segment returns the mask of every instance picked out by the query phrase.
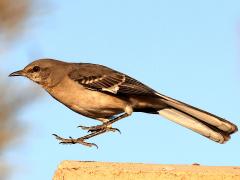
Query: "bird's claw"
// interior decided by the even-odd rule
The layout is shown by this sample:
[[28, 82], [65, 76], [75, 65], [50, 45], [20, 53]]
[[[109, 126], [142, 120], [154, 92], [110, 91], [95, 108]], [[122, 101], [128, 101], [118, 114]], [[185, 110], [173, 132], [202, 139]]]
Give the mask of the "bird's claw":
[[107, 129], [107, 131], [118, 132], [120, 135], [121, 133], [121, 131], [117, 128], [113, 128], [111, 127]]
[[86, 126], [80, 126], [82, 125], [78, 126], [78, 128], [81, 128], [83, 130], [87, 130], [89, 132], [94, 132], [99, 131], [107, 128], [102, 126], [103, 125], [93, 126], [88, 127]]
[[104, 124], [100, 125], [88, 127], [86, 126], [80, 126], [82, 125], [78, 126], [78, 127], [84, 130], [87, 130], [89, 132], [94, 132], [103, 131], [101, 130], [116, 132], [116, 131], [120, 133], [121, 135], [121, 131], [120, 130], [116, 128], [112, 128], [111, 126], [108, 126]]
[[[84, 126], [80, 125], [81, 126], [77, 126], [77, 128], [81, 128], [83, 130], [90, 130], [91, 127]], [[94, 127], [96, 126], [91, 126]]]
[[63, 138], [55, 134], [52, 135], [55, 136], [56, 139], [60, 141], [59, 144], [76, 144], [76, 143], [84, 145], [90, 147], [95, 146], [98, 150], [98, 146], [94, 143], [89, 143], [84, 141], [84, 139], [80, 138], [74, 139], [71, 137], [68, 138], [70, 139], [64, 138]]

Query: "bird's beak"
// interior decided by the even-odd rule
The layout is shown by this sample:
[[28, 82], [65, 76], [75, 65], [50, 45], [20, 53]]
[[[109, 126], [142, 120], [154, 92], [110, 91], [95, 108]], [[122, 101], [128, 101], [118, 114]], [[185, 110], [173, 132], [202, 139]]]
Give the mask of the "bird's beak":
[[9, 73], [9, 77], [16, 76], [24, 76], [24, 74], [25, 74], [23, 70], [18, 70], [20, 71], [16, 71], [10, 74]]

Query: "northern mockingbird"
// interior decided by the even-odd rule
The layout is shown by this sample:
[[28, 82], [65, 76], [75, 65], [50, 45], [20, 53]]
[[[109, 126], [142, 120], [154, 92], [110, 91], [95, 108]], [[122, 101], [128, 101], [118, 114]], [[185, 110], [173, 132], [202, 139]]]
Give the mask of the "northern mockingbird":
[[101, 125], [89, 127], [78, 126], [85, 130], [88, 130], [89, 134], [85, 136], [76, 139], [70, 138], [62, 138], [55, 134], [53, 135], [64, 144], [73, 144], [77, 143], [88, 146], [96, 146], [96, 144], [86, 142], [85, 140], [104, 133], [108, 131], [119, 131], [118, 129], [110, 127], [113, 123], [131, 115], [134, 112], [141, 112], [153, 114], [159, 114], [172, 121], [190, 129], [218, 143], [223, 143], [230, 139], [230, 135], [237, 131], [237, 126], [230, 122], [222, 118], [182, 102], [161, 94], [149, 87], [127, 75], [104, 66], [96, 64], [84, 63], [69, 63], [51, 59], [41, 59], [33, 62], [28, 65], [22, 70], [11, 73], [9, 76], [24, 76], [39, 84], [54, 98], [75, 112], [102, 122]]

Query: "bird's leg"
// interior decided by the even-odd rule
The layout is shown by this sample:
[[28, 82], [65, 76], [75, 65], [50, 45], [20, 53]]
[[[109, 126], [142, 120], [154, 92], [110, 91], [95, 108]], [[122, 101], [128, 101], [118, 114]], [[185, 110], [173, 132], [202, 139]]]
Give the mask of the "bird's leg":
[[104, 128], [103, 130], [97, 131], [79, 138], [74, 139], [74, 138], [71, 137], [67, 138], [63, 138], [55, 134], [53, 134], [56, 138], [56, 139], [60, 141], [60, 144], [78, 144], [76, 143], [80, 144], [90, 147], [94, 146], [98, 148], [98, 146], [96, 144], [92, 143], [85, 142], [85, 140], [104, 133], [107, 131]]
[[[89, 127], [88, 131], [92, 132], [91, 133], [82, 137], [75, 139], [74, 139], [71, 137], [67, 138], [63, 138], [55, 134], [53, 134], [56, 138], [56, 139], [60, 141], [60, 144], [81, 144], [90, 147], [94, 146], [98, 148], [97, 144], [85, 142], [86, 139], [89, 139], [96, 136], [104, 133], [108, 131], [110, 130], [108, 129], [114, 129], [120, 131], [117, 129], [110, 126], [115, 122], [120, 120], [130, 115], [126, 113], [123, 114], [111, 120], [105, 122], [101, 125]], [[87, 127], [83, 127], [86, 128], [87, 130]]]
[[114, 128], [110, 125], [106, 127], [102, 125], [104, 125], [104, 123], [101, 125], [87, 127], [85, 126], [77, 126], [84, 130], [87, 130], [89, 132], [93, 132], [98, 131], [104, 129], [107, 131], [109, 131], [116, 132], [116, 131], [120, 133], [121, 135], [121, 131], [119, 129], [115, 128]]
[[[86, 131], [90, 132], [98, 131], [104, 128], [100, 125], [96, 125], [98, 126], [89, 126], [91, 127], [83, 126], [77, 126], [79, 127], [83, 129], [84, 130], [88, 130]], [[102, 122], [102, 123], [106, 123], [106, 122], [110, 121], [110, 119], [104, 118], [98, 118], [96, 119]], [[107, 131], [113, 131], [111, 132], [119, 131], [120, 132], [118, 129], [110, 127], [112, 126], [110, 124], [107, 129]]]
[[111, 120], [106, 120], [108, 121], [103, 122], [103, 124], [95, 126], [88, 127], [82, 126], [77, 126], [85, 130], [88, 130], [88, 132], [97, 132], [102, 130], [111, 131], [113, 132], [118, 131], [120, 133], [121, 133], [119, 129], [115, 128], [112, 128], [112, 124], [130, 115], [130, 114], [125, 113]]
[[85, 142], [84, 139], [79, 138], [75, 139], [71, 137], [67, 138], [63, 138], [55, 134], [52, 135], [54, 135], [56, 139], [60, 141], [59, 143], [62, 144], [78, 144], [76, 143], [80, 144], [90, 147], [94, 146], [98, 148], [98, 146], [96, 144], [92, 143]]
[[83, 130], [87, 130], [89, 132], [94, 132], [99, 131], [105, 129], [103, 130], [109, 131], [116, 132], [116, 131], [120, 133], [121, 134], [120, 130], [116, 128], [113, 128], [111, 125], [105, 126], [104, 123], [103, 124], [95, 126], [85, 127], [87, 126], [77, 126], [79, 127], [83, 129]]
[[111, 120], [104, 123], [103, 124], [107, 125], [105, 126], [111, 125], [116, 122], [131, 115], [132, 114], [125, 113]]
[[56, 139], [60, 141], [60, 144], [78, 144], [76, 143], [80, 144], [90, 147], [94, 146], [98, 148], [98, 146], [94, 143], [89, 143], [84, 141], [87, 139], [89, 139], [96, 136], [104, 133], [108, 131], [105, 129], [101, 129], [101, 130], [93, 132], [89, 134], [79, 138], [74, 139], [71, 137], [70, 136], [67, 140], [67, 138], [63, 138], [55, 134], [53, 134], [56, 138]]

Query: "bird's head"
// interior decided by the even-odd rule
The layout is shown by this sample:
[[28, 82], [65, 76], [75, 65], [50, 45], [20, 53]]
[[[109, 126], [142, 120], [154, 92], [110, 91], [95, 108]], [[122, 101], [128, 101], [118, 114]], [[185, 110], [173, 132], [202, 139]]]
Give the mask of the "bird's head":
[[[63, 64], [63, 62], [51, 59], [40, 59], [35, 61], [34, 61], [25, 67], [24, 69], [17, 71], [14, 72], [9, 75], [10, 77], [15, 76], [22, 76], [26, 77], [35, 82], [43, 86], [50, 86], [54, 85], [59, 78], [63, 72], [57, 73], [58, 69], [59, 71], [59, 66], [64, 67]], [[65, 69], [60, 68], [60, 69], [64, 70]]]

